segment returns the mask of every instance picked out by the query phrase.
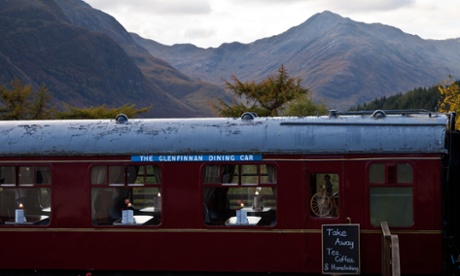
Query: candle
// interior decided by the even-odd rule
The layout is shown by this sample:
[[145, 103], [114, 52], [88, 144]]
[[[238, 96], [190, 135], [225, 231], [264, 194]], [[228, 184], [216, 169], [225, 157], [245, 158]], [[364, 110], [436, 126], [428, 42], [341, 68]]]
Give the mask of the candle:
[[161, 193], [158, 193], [156, 198], [154, 198], [154, 210], [157, 211], [161, 210], [162, 200], [161, 201], [162, 197], [161, 199]]
[[259, 197], [259, 193], [257, 190], [255, 193], [253, 205], [253, 209], [255, 210], [259, 210], [263, 209], [260, 196]]

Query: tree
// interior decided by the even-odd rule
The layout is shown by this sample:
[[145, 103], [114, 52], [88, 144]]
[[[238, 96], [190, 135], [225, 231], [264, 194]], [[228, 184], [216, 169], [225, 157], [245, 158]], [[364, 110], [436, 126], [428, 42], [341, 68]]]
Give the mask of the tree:
[[438, 103], [441, 95], [437, 86], [433, 86], [429, 87], [419, 87], [404, 93], [399, 93], [388, 97], [384, 96], [376, 99], [370, 102], [366, 103], [359, 104], [354, 107], [350, 108], [349, 111], [378, 110], [376, 109], [389, 110], [416, 109], [423, 109], [431, 111], [435, 111], [438, 110]]
[[320, 115], [324, 115], [328, 113], [328, 109], [325, 103], [318, 104], [314, 103], [309, 94], [305, 95], [301, 95], [289, 102], [286, 106], [280, 113], [280, 115], [285, 116], [299, 116]]
[[270, 77], [258, 83], [253, 82], [242, 82], [233, 75], [231, 78], [232, 82], [226, 81], [226, 86], [238, 99], [233, 98], [231, 104], [227, 104], [223, 100], [219, 99], [217, 104], [211, 102], [210, 105], [218, 112], [220, 116], [233, 117], [237, 117], [246, 112], [253, 112], [261, 116], [274, 116], [285, 115], [286, 110], [291, 110], [287, 107], [294, 101], [298, 101], [298, 106], [306, 103], [314, 105], [310, 97], [308, 89], [302, 88], [300, 84], [302, 80], [298, 78], [290, 78], [283, 64], [278, 70], [278, 75]]
[[11, 83], [11, 90], [4, 85], [0, 86], [0, 119], [5, 120], [18, 120], [41, 119], [46, 119], [53, 116], [55, 109], [54, 107], [49, 107], [51, 96], [45, 85], [42, 85], [38, 91], [34, 91], [30, 85], [24, 84], [18, 79], [14, 79]]
[[[438, 89], [441, 95], [439, 102], [439, 111], [447, 113], [448, 112], [455, 112], [458, 114], [460, 111], [460, 81], [453, 81], [453, 77], [449, 76], [449, 81], [443, 81], [438, 85]], [[456, 125], [456, 129], [459, 129], [460, 125], [460, 121], [457, 119]]]
[[147, 112], [151, 107], [136, 109], [134, 104], [130, 105], [126, 104], [120, 107], [108, 108], [104, 105], [86, 108], [79, 108], [74, 106], [66, 105], [66, 111], [58, 111], [53, 107], [49, 107], [52, 98], [46, 86], [42, 85], [38, 91], [34, 91], [30, 85], [22, 83], [20, 79], [16, 79], [11, 82], [10, 89], [5, 86], [0, 86], [0, 120], [32, 120], [36, 119], [40, 120], [45, 119], [93, 119], [114, 118], [119, 114], [123, 113], [129, 117], [134, 118], [139, 114]]
[[93, 119], [114, 118], [118, 115], [122, 113], [126, 115], [130, 118], [135, 118], [139, 114], [147, 112], [151, 107], [136, 109], [134, 104], [126, 104], [120, 107], [108, 108], [104, 105], [98, 106], [97, 107], [81, 108], [73, 107], [75, 106], [66, 105], [67, 111], [57, 112], [56, 117], [58, 119]]

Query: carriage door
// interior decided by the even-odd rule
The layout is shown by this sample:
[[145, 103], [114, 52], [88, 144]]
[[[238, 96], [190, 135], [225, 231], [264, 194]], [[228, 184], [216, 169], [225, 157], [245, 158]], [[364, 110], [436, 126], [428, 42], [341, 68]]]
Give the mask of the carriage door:
[[344, 194], [341, 190], [343, 185], [342, 172], [342, 161], [333, 161], [321, 160], [319, 161], [312, 161], [306, 162], [306, 195], [306, 216], [307, 228], [316, 228], [315, 221], [319, 225], [330, 222], [333, 223], [340, 217], [341, 205], [343, 205], [343, 199], [340, 195]]
[[322, 256], [321, 233], [321, 226], [324, 224], [331, 224], [342, 223], [343, 209], [343, 184], [344, 182], [342, 170], [342, 163], [339, 158], [328, 158], [328, 160], [309, 161], [305, 162], [305, 166], [306, 172], [305, 176], [304, 201], [305, 206], [304, 210], [305, 232], [304, 238], [305, 246], [305, 271], [321, 271]]

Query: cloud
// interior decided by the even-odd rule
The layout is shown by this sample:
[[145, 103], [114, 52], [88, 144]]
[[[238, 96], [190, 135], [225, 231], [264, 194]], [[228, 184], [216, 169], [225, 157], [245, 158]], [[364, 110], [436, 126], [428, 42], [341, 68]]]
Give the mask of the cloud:
[[332, 10], [336, 12], [358, 13], [367, 12], [381, 12], [402, 9], [400, 8], [410, 7], [415, 4], [415, 0], [361, 0], [351, 0], [345, 1], [339, 0], [327, 1], [327, 6]]
[[[175, 0], [158, 0], [151, 2], [156, 2], [156, 5], [153, 7], [154, 11], [152, 12], [159, 14], [187, 15], [198, 15], [209, 14], [211, 11], [211, 7], [207, 1], [203, 1]], [[151, 1], [138, 0], [139, 1], [149, 2]]]
[[213, 36], [217, 33], [216, 32], [214, 29], [206, 28], [189, 28], [184, 31], [183, 37], [190, 40], [194, 39], [201, 40], [204, 38], [208, 38]]
[[186, 0], [148, 0], [150, 1], [142, 0], [116, 1], [112, 0], [91, 0], [93, 1], [88, 1], [98, 9], [102, 10], [109, 13], [127, 13], [136, 14], [140, 13], [145, 14], [170, 15], [198, 15], [209, 14], [211, 10], [210, 4], [205, 0], [196, 0], [192, 1]]
[[449, 5], [437, 0], [287, 0], [84, 0], [95, 8], [99, 9], [113, 16], [129, 31], [164, 44], [170, 45], [178, 43], [191, 43], [200, 47], [217, 47], [223, 43], [236, 41], [244, 43], [249, 43], [259, 39], [279, 34], [304, 22], [314, 14], [327, 10], [356, 21], [368, 23], [381, 23], [399, 28], [406, 32], [419, 35], [423, 38], [441, 39], [459, 37], [458, 27], [460, 18], [457, 10], [451, 7], [460, 6], [460, 0], [450, 0]]

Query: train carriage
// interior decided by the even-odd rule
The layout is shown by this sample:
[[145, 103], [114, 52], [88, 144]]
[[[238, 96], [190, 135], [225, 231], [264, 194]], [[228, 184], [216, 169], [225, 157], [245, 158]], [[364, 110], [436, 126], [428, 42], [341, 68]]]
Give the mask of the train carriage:
[[359, 224], [360, 233], [360, 274], [381, 273], [381, 221], [387, 221], [391, 231], [399, 236], [401, 269], [403, 274], [434, 274], [443, 272], [443, 188], [449, 149], [446, 145], [449, 118], [445, 115], [426, 112], [389, 112], [379, 111], [372, 114], [346, 114], [331, 112], [329, 116], [301, 117], [259, 117], [249, 113], [239, 118], [151, 119], [130, 119], [123, 115], [111, 120], [25, 121], [0, 121], [0, 261], [0, 269], [70, 270], [260, 272], [323, 273], [321, 226], [327, 224]]

